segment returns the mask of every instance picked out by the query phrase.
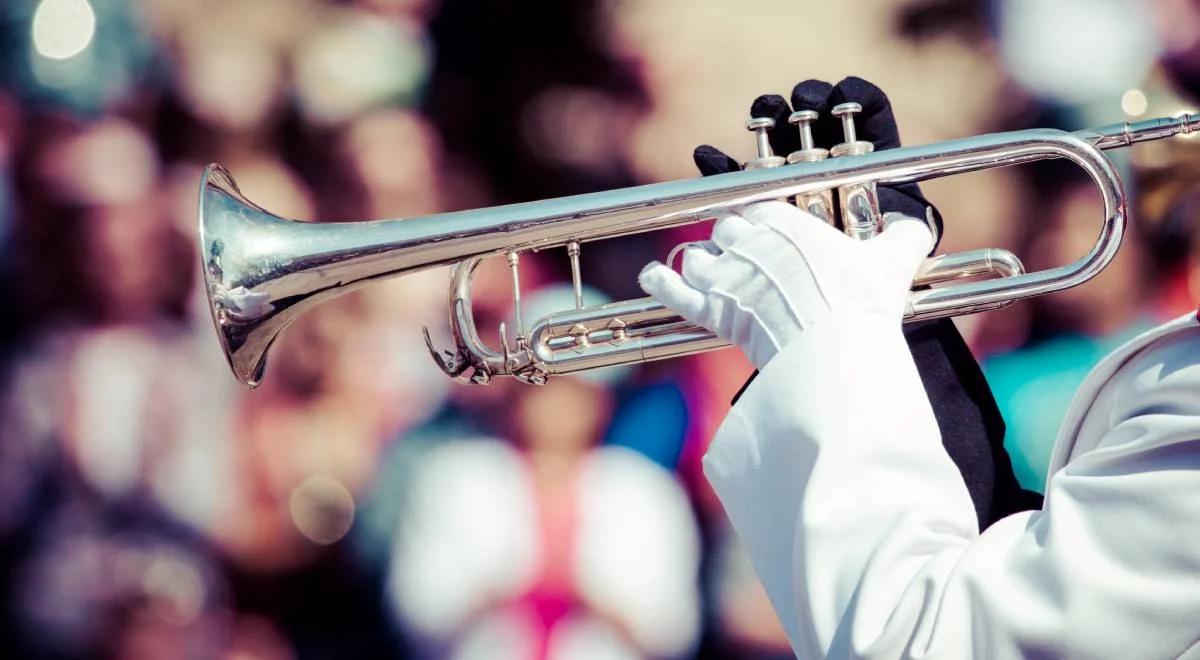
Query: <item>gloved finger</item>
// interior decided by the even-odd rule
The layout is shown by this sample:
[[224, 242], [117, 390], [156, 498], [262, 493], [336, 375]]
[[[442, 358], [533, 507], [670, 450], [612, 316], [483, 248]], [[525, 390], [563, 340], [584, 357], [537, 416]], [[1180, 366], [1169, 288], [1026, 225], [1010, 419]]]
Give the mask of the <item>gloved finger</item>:
[[742, 168], [736, 160], [710, 145], [701, 145], [694, 150], [693, 161], [703, 176], [708, 176], [738, 171]]
[[[868, 81], [855, 77], [849, 77], [836, 84], [830, 96], [830, 106], [845, 102], [858, 102], [864, 109], [855, 119], [858, 139], [873, 142], [876, 151], [899, 147], [901, 143], [893, 109], [887, 96], [879, 87]], [[923, 217], [928, 204], [916, 183], [879, 187], [880, 207], [884, 212], [897, 212], [916, 217]], [[935, 214], [936, 219], [940, 224], [940, 215]], [[894, 190], [897, 194], [889, 194]]]
[[847, 241], [852, 240], [840, 231], [816, 217], [789, 204], [778, 201], [769, 201], [746, 206], [741, 213], [757, 227], [766, 227], [778, 234], [781, 240], [791, 242], [794, 247], [802, 251], [823, 249], [831, 241]]
[[933, 218], [936, 228], [934, 250], [942, 235], [944, 227], [941, 214], [920, 193], [915, 184], [907, 184], [900, 186], [880, 186], [877, 191], [880, 209], [886, 214], [894, 212], [913, 217], [924, 218], [928, 209], [932, 209]]
[[859, 140], [873, 142], [876, 151], [899, 147], [901, 143], [897, 126], [889, 99], [881, 89], [872, 83], [857, 77], [847, 77], [834, 86], [829, 98], [830, 108], [842, 103], [853, 102], [862, 105], [862, 112], [855, 117], [856, 132]]
[[715, 263], [718, 257], [699, 245], [693, 245], [686, 248], [683, 253], [682, 266], [682, 274], [685, 282], [698, 290], [707, 290], [711, 287]]
[[816, 122], [812, 125], [814, 141], [814, 145], [819, 148], [829, 149], [835, 144], [841, 142], [840, 121], [830, 115], [829, 111], [831, 107], [829, 102], [833, 87], [830, 83], [819, 80], [811, 79], [800, 82], [793, 88], [791, 98], [793, 110], [812, 110], [817, 112], [819, 116]]
[[644, 291], [668, 308], [673, 310], [689, 321], [698, 322], [706, 302], [704, 293], [687, 284], [681, 275], [660, 262], [653, 261], [643, 268], [638, 277], [639, 284]]
[[869, 241], [883, 253], [883, 259], [905, 277], [911, 280], [918, 268], [933, 247], [933, 237], [925, 220], [897, 213], [889, 213], [884, 216], [884, 230]]
[[827, 224], [806, 211], [784, 202], [775, 200], [771, 200], [748, 205], [740, 210], [740, 215], [752, 225], [767, 224], [794, 225], [800, 226], [819, 225], [829, 229], [834, 229]]
[[713, 227], [712, 236], [712, 242], [723, 251], [729, 249], [732, 245], [750, 234], [753, 229], [753, 224], [742, 216], [734, 213], [729, 213], [721, 215]]
[[750, 117], [769, 117], [775, 121], [775, 126], [768, 130], [768, 138], [774, 154], [778, 156], [785, 156], [799, 148], [799, 135], [796, 129], [788, 123], [788, 119], [792, 111], [787, 101], [780, 95], [771, 94], [759, 96], [752, 104], [750, 110]]

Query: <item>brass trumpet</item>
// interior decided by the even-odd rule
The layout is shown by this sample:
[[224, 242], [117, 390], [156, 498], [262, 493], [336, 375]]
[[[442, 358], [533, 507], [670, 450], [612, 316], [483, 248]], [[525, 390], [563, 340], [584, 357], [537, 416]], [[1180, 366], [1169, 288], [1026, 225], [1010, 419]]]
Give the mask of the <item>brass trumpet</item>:
[[[451, 265], [449, 311], [453, 350], [437, 351], [425, 331], [426, 345], [443, 371], [464, 382], [484, 383], [501, 374], [539, 385], [552, 375], [600, 367], [686, 355], [726, 347], [727, 343], [646, 297], [586, 308], [578, 294], [580, 245], [591, 241], [705, 221], [720, 209], [785, 197], [856, 238], [868, 238], [882, 229], [875, 193], [877, 184], [899, 184], [1050, 158], [1066, 158], [1081, 167], [1101, 190], [1104, 212], [1097, 242], [1087, 254], [1071, 264], [1026, 274], [1017, 258], [1004, 250], [987, 249], [930, 257], [919, 270], [906, 312], [906, 321], [972, 313], [1072, 287], [1090, 279], [1107, 265], [1119, 247], [1126, 219], [1125, 191], [1111, 161], [1100, 151], [1191, 132], [1200, 128], [1200, 113], [1121, 124], [1076, 132], [1040, 129], [986, 135], [877, 152], [854, 135], [855, 103], [833, 109], [842, 118], [845, 141], [830, 151], [812, 148], [809, 113], [795, 112], [791, 119], [801, 133], [802, 148], [786, 158], [771, 154], [763, 120], [752, 120], [749, 127], [758, 133], [758, 156], [740, 172], [542, 201], [405, 219], [329, 224], [298, 222], [275, 216], [244, 198], [226, 169], [214, 164], [205, 170], [200, 189], [199, 228], [205, 285], [221, 345], [236, 377], [251, 388], [260, 383], [271, 343], [296, 318], [321, 302], [383, 278], [434, 266]], [[571, 262], [577, 305], [538, 320], [526, 331], [520, 318], [519, 254], [564, 245]], [[499, 351], [481, 342], [471, 311], [471, 279], [481, 258], [507, 254], [516, 304], [514, 345], [501, 326]]]

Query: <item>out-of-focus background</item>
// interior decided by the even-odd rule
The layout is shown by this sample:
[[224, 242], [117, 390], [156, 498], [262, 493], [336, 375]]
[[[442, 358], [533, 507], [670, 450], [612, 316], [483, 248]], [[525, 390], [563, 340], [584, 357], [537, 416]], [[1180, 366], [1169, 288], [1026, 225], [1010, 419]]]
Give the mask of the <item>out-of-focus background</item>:
[[[446, 272], [428, 271], [342, 297], [296, 323], [273, 350], [266, 384], [250, 393], [235, 383], [219, 353], [199, 283], [194, 214], [200, 171], [211, 160], [228, 165], [247, 196], [279, 214], [302, 220], [341, 221], [408, 216], [559, 196], [693, 176], [692, 147], [711, 142], [744, 160], [753, 149], [742, 122], [758, 93], [788, 93], [797, 80], [860, 75], [890, 92], [906, 143], [920, 143], [1030, 126], [1074, 128], [1184, 110], [1200, 87], [1200, 3], [1189, 0], [867, 0], [824, 2], [392, 0], [5, 0], [0, 7], [0, 284], [6, 319], [0, 327], [0, 653], [10, 658], [770, 658], [788, 655], [780, 627], [699, 471], [699, 457], [750, 367], [734, 350], [553, 382], [542, 389], [506, 383], [474, 388], [448, 383], [425, 354], [420, 327], [442, 327]], [[1094, 282], [1065, 294], [958, 321], [992, 382], [1009, 427], [1008, 444], [1023, 485], [1040, 490], [1060, 415], [1075, 385], [1102, 354], [1137, 330], [1192, 309], [1200, 293], [1200, 144], [1178, 139], [1119, 156], [1133, 198], [1133, 228], [1117, 260]], [[995, 245], [1015, 250], [1031, 269], [1082, 256], [1098, 232], [1098, 198], [1080, 176], [1064, 167], [1040, 165], [932, 181], [924, 189], [948, 219], [943, 251]], [[636, 295], [635, 273], [695, 229], [584, 246], [588, 303]], [[566, 259], [553, 252], [522, 261], [527, 319], [564, 305]], [[512, 306], [502, 263], [483, 265], [476, 312], [488, 337]]]

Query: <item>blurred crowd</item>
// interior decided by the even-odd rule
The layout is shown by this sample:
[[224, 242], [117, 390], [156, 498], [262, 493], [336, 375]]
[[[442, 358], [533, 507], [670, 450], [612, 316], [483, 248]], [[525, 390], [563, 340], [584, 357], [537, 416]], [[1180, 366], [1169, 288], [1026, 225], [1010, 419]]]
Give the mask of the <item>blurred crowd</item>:
[[[735, 350], [557, 379], [539, 388], [499, 380], [484, 388], [450, 383], [431, 362], [420, 337], [424, 325], [444, 347], [447, 272], [434, 269], [369, 287], [326, 304], [295, 323], [274, 347], [264, 385], [250, 392], [235, 383], [217, 347], [196, 257], [196, 191], [204, 164], [223, 162], [249, 198], [283, 217], [331, 222], [412, 216], [575, 194], [692, 176], [691, 149], [708, 142], [746, 159], [754, 147], [742, 124], [752, 98], [808, 78], [866, 77], [890, 92], [905, 142], [920, 143], [1029, 126], [1074, 128], [1187, 110], [1200, 90], [1200, 3], [1189, 0], [859, 0], [837, 3], [693, 3], [686, 0], [490, 1], [430, 0], [6, 0], [0, 7], [0, 295], [8, 311], [0, 335], [0, 655], [16, 658], [761, 658], [788, 657], [782, 630], [699, 471], [699, 457], [751, 368]], [[1060, 416], [1076, 384], [1105, 352], [1137, 330], [1196, 307], [1200, 283], [1200, 147], [1181, 139], [1117, 156], [1130, 188], [1132, 228], [1119, 257], [1099, 278], [1073, 291], [958, 321], [987, 372], [1008, 425], [1008, 445], [1023, 486], [1040, 490]], [[1047, 164], [928, 181], [926, 191], [948, 220], [942, 250], [1011, 248], [1032, 270], [1076, 259], [1090, 248], [1099, 230], [1099, 198], [1080, 172]], [[637, 296], [636, 272], [704, 227], [584, 245], [582, 257], [586, 304]], [[566, 254], [552, 249], [522, 260], [523, 316], [529, 320], [573, 304]], [[505, 263], [493, 258], [478, 269], [475, 314], [485, 338], [514, 314]]]

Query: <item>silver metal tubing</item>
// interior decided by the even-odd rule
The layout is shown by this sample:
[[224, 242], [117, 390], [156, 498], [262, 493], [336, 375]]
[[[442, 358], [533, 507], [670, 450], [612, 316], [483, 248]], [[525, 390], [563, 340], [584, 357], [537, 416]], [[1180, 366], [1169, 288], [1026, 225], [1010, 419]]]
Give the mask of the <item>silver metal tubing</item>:
[[920, 267], [913, 281], [913, 287], [923, 287], [951, 281], [985, 276], [998, 277], [1010, 277], [1022, 274], [1024, 270], [1023, 265], [1017, 257], [1006, 250], [995, 248], [985, 248], [957, 253], [937, 256], [927, 259]]
[[[1094, 276], [1116, 254], [1125, 222], [1125, 194], [1115, 170], [1099, 151], [1200, 129], [1200, 114], [1103, 127], [1073, 134], [1054, 130], [1031, 130], [980, 136], [951, 141], [557, 199], [405, 219], [328, 224], [295, 222], [271, 214], [245, 199], [224, 167], [209, 165], [202, 180], [199, 205], [201, 250], [208, 295], [221, 343], [236, 377], [251, 387], [261, 380], [268, 348], [282, 330], [304, 312], [326, 300], [381, 279], [429, 267], [454, 264], [450, 310], [454, 350], [434, 354], [448, 374], [481, 382], [502, 374], [542, 383], [546, 375], [622, 362], [653, 359], [710, 349], [718, 345], [709, 334], [642, 300], [553, 314], [525, 330], [529, 346], [497, 353], [480, 342], [470, 314], [469, 281], [478, 258], [646, 232], [709, 219], [719, 210], [764, 200], [824, 194], [845, 186], [906, 183], [1048, 158], [1067, 158], [1083, 168], [1100, 188], [1105, 207], [1097, 245], [1078, 262], [1046, 271], [965, 282], [946, 265], [939, 280], [947, 285], [912, 293], [911, 319], [967, 313], [1072, 286]], [[586, 347], [581, 351], [553, 350], [565, 337]], [[559, 334], [570, 314], [584, 314]], [[991, 262], [1005, 264], [1010, 256]]]
[[572, 287], [575, 300], [575, 305], [577, 309], [583, 308], [582, 283], [580, 269], [580, 244], [576, 241], [570, 241], [567, 246], [568, 255], [570, 263], [572, 282]]

